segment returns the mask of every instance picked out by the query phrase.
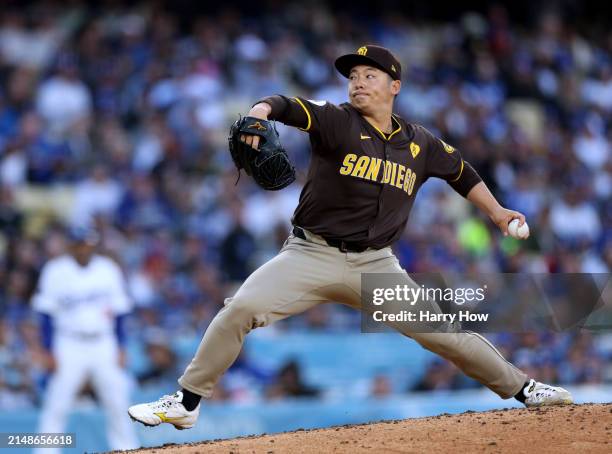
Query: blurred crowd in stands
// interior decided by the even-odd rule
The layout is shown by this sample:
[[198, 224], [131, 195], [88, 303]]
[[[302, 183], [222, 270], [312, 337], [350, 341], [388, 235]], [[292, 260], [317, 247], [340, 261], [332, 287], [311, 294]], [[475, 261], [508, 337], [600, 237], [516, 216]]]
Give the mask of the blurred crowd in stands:
[[[64, 226], [92, 224], [102, 233], [103, 249], [121, 263], [137, 309], [130, 323], [132, 342], [139, 342], [150, 366], [138, 376], [143, 383], [169, 376], [173, 381], [184, 365], [163, 340], [178, 333], [198, 339], [224, 300], [257, 266], [275, 254], [286, 237], [308, 162], [308, 141], [305, 133], [279, 125], [281, 138], [300, 171], [299, 181], [279, 193], [263, 193], [244, 174], [239, 183], [227, 150], [228, 125], [262, 96], [278, 93], [339, 102], [346, 101], [346, 81], [333, 70], [333, 59], [370, 41], [392, 48], [404, 66], [403, 88], [396, 101], [396, 112], [413, 122], [420, 123], [463, 152], [503, 204], [526, 214], [533, 236], [525, 244], [501, 236], [495, 227], [441, 181], [429, 181], [419, 194], [408, 226], [395, 251], [407, 271], [566, 272], [607, 273], [612, 269], [612, 36], [611, 30], [579, 30], [556, 11], [544, 11], [529, 24], [512, 24], [503, 7], [496, 6], [481, 14], [469, 13], [446, 23], [415, 21], [398, 13], [365, 18], [331, 13], [321, 3], [315, 9], [299, 2], [251, 19], [233, 7], [189, 19], [169, 14], [155, 3], [126, 6], [114, 1], [97, 11], [91, 3], [42, 1], [0, 12], [0, 407], [37, 405], [45, 372], [34, 315], [28, 308], [42, 263], [65, 250]], [[511, 360], [545, 382], [594, 383], [610, 380], [611, 372], [604, 372], [610, 353], [597, 348], [592, 335], [534, 335], [499, 335], [495, 338]], [[326, 305], [271, 329], [359, 330], [359, 315]], [[318, 394], [301, 381], [299, 364], [290, 363], [273, 375], [260, 373], [245, 358], [237, 364], [269, 384], [268, 397]], [[452, 389], [474, 386], [447, 363], [433, 362], [416, 386], [415, 390]], [[384, 377], [373, 377], [373, 395], [392, 392]], [[218, 397], [232, 398], [231, 392], [220, 390]]]

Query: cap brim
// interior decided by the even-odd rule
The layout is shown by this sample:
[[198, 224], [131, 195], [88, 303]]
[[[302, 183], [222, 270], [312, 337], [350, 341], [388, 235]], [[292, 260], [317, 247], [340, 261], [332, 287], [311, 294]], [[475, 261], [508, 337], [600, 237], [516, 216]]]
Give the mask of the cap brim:
[[72, 242], [77, 245], [82, 245], [95, 246], [99, 243], [97, 239], [89, 238], [81, 238], [79, 239], [72, 239]]
[[98, 244], [100, 240], [99, 234], [95, 233], [85, 233], [81, 234], [70, 234], [68, 237], [70, 242], [77, 244], [85, 244], [89, 245], [94, 246]]
[[344, 77], [348, 78], [350, 74], [352, 68], [358, 65], [366, 65], [371, 66], [377, 68], [386, 73], [388, 73], [388, 71], [375, 61], [367, 56], [356, 54], [347, 54], [337, 58], [335, 62], [335, 67]]

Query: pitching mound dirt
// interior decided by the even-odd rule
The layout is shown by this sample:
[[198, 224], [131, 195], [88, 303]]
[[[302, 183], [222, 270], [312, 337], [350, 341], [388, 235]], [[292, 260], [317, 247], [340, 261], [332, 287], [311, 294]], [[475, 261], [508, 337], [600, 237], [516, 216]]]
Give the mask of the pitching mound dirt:
[[474, 452], [499, 453], [503, 452], [520, 453], [608, 453], [612, 452], [612, 404], [588, 404], [536, 409], [514, 409], [483, 412], [468, 412], [456, 415], [446, 414], [434, 417], [338, 427], [260, 436], [246, 437], [184, 445], [167, 445], [162, 447], [138, 450], [133, 452], [168, 454], [176, 452], [181, 454], [210, 453], [264, 453], [269, 454], [292, 453], [423, 453]]

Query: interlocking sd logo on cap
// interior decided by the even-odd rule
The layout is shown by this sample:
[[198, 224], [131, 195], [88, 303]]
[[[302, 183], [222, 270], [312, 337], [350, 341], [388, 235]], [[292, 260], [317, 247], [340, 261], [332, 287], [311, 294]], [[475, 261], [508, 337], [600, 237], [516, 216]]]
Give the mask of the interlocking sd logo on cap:
[[335, 67], [343, 76], [348, 78], [351, 70], [354, 66], [361, 65], [366, 65], [373, 66], [389, 74], [393, 80], [401, 80], [401, 65], [395, 56], [387, 48], [372, 44], [368, 44], [360, 47], [353, 53], [344, 55], [337, 58], [335, 62]]

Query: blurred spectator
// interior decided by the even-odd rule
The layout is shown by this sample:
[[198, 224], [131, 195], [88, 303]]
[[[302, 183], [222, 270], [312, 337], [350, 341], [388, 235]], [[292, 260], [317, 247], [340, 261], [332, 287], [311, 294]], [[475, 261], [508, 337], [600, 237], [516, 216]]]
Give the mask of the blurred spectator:
[[383, 398], [387, 397], [393, 393], [393, 389], [390, 381], [388, 377], [384, 375], [376, 375], [373, 379], [371, 389], [370, 396], [377, 399]]
[[134, 225], [135, 228], [145, 230], [165, 228], [169, 226], [171, 219], [171, 209], [167, 204], [161, 192], [156, 186], [151, 177], [144, 175], [135, 175], [128, 190], [125, 194], [117, 209], [116, 213], [118, 217], [117, 222], [121, 225]]
[[595, 348], [592, 337], [588, 332], [580, 335], [576, 336], [574, 344], [569, 346], [566, 357], [559, 366], [559, 381], [565, 383], [587, 383], [594, 384], [601, 383], [603, 378], [603, 369], [604, 363], [599, 352]]
[[595, 125], [595, 119], [587, 123], [583, 130], [576, 138], [574, 142], [574, 150], [579, 160], [592, 170], [598, 170], [612, 157], [611, 146], [604, 134], [602, 120], [599, 121], [599, 126]]
[[89, 177], [78, 184], [75, 188], [75, 199], [73, 207], [72, 222], [75, 225], [92, 225], [94, 215], [108, 216], [114, 214], [121, 200], [122, 190], [120, 185], [110, 177], [108, 169], [104, 164], [96, 164], [92, 169]]
[[261, 367], [247, 355], [245, 350], [243, 349], [236, 360], [224, 376], [222, 380], [224, 390], [228, 398], [234, 401], [246, 402], [251, 401], [257, 401], [261, 393], [262, 386], [268, 385], [273, 378], [273, 373]]
[[89, 88], [79, 79], [78, 66], [73, 55], [60, 55], [54, 75], [40, 85], [37, 98], [37, 111], [46, 122], [48, 128], [55, 135], [61, 137], [67, 134], [74, 133], [77, 128], [85, 128], [91, 114], [92, 103]]
[[147, 358], [148, 362], [146, 370], [139, 374], [137, 377], [138, 382], [142, 384], [158, 383], [174, 379], [177, 367], [177, 359], [175, 354], [170, 347], [170, 340], [167, 334], [160, 329], [153, 329], [146, 332], [145, 345]]
[[244, 227], [242, 218], [241, 207], [237, 205], [232, 205], [231, 210], [233, 225], [231, 229], [223, 240], [220, 247], [221, 259], [221, 266], [225, 279], [236, 282], [243, 282], [253, 270], [252, 258], [256, 248], [255, 240], [252, 234]]
[[315, 397], [319, 395], [319, 390], [308, 386], [303, 383], [303, 381], [301, 369], [298, 363], [294, 361], [290, 361], [283, 366], [278, 372], [276, 380], [266, 391], [266, 396], [270, 399], [276, 399], [290, 397]]
[[0, 409], [8, 409], [27, 408], [32, 407], [38, 398], [35, 384], [32, 379], [31, 373], [32, 369], [28, 368], [33, 365], [28, 363], [28, 358], [24, 356], [20, 358], [22, 351], [20, 345], [20, 341], [15, 330], [9, 328], [9, 324], [0, 319]]
[[435, 359], [437, 360], [432, 361], [419, 382], [412, 387], [412, 391], [454, 390], [460, 388], [459, 381], [460, 372], [454, 365], [447, 361]]
[[592, 204], [586, 201], [576, 189], [570, 189], [565, 192], [563, 198], [555, 202], [551, 208], [550, 217], [550, 227], [555, 234], [569, 245], [574, 245], [585, 241], [591, 244], [598, 240], [599, 236], [602, 232], [602, 228], [599, 216]]
[[13, 192], [9, 187], [4, 186], [0, 186], [0, 230], [1, 234], [9, 236], [18, 235], [22, 227], [23, 215], [15, 206]]
[[27, 176], [27, 159], [22, 149], [12, 144], [6, 147], [4, 156], [0, 161], [0, 184], [10, 187], [17, 187], [25, 183]]
[[[48, 7], [49, 3], [45, 3], [46, 7], [39, 3], [32, 11], [30, 27], [26, 22], [26, 17], [18, 10], [7, 10], [3, 15], [0, 31], [0, 53], [5, 61], [11, 64], [33, 67], [44, 67], [50, 60], [62, 41], [64, 32], [59, 26], [61, 16], [60, 12]], [[57, 23], [53, 23], [56, 17]]]

